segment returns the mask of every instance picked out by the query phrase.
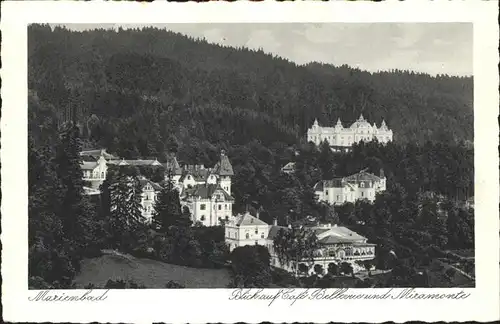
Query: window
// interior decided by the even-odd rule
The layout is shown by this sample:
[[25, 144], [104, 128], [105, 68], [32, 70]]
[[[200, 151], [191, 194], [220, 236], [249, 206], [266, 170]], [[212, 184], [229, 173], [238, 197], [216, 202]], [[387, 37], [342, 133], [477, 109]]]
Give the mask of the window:
[[364, 192], [361, 192], [361, 196], [364, 197]]
[[264, 237], [264, 233], [262, 231], [261, 236], [262, 240]]
[[222, 210], [222, 205], [219, 204], [218, 206], [218, 210]]
[[255, 245], [258, 245], [258, 241], [255, 241]]
[[337, 196], [337, 201], [341, 200], [340, 199], [340, 196], [338, 194]]
[[228, 205], [226, 203], [225, 205], [225, 210], [229, 209], [228, 208]]
[[189, 174], [187, 177], [187, 180], [191, 180], [191, 176]]
[[225, 220], [228, 221], [229, 219], [229, 217], [227, 216], [225, 216]]
[[205, 221], [205, 217], [203, 214], [200, 218], [201, 221]]
[[246, 233], [246, 239], [249, 239], [249, 233]]
[[101, 177], [104, 178], [105, 176], [104, 177], [104, 172], [101, 172]]
[[325, 190], [325, 195], [328, 195], [328, 190]]
[[258, 234], [258, 229], [255, 229], [255, 234]]
[[201, 204], [200, 206], [200, 210], [206, 210], [206, 204]]
[[364, 188], [364, 182], [361, 182], [360, 187], [363, 188]]

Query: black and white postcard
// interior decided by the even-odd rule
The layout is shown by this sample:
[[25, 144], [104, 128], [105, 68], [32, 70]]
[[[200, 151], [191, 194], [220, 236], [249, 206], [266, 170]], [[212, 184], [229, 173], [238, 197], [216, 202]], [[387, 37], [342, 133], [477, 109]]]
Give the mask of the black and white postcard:
[[358, 2], [314, 3], [134, 3], [36, 2], [6, 3], [2, 26], [2, 300], [6, 320], [30, 322], [326, 322], [434, 321], [495, 320], [498, 313], [499, 264], [498, 72], [498, 9], [495, 2], [362, 3]]

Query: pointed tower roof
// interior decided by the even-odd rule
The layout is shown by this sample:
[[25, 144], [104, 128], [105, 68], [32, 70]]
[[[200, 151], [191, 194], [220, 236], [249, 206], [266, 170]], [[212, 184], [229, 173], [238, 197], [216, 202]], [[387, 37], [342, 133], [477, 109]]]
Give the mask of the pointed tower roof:
[[359, 119], [360, 121], [364, 121], [364, 118], [361, 112]]
[[225, 153], [225, 150], [221, 150], [221, 154], [220, 161], [215, 165], [214, 169], [214, 173], [215, 173], [221, 176], [233, 176], [234, 174], [232, 166], [229, 160], [229, 159]]
[[174, 152], [170, 152], [167, 157], [167, 161], [164, 163], [162, 163], [166, 171], [167, 170], [171, 170], [171, 172], [175, 175], [182, 175], [182, 169], [179, 164], [176, 158], [176, 156]]
[[317, 126], [318, 124], [317, 118], [315, 118], [314, 123], [313, 125]]
[[385, 119], [383, 119], [382, 123], [380, 128], [385, 130], [386, 128], [387, 130], [387, 126], [385, 122]]

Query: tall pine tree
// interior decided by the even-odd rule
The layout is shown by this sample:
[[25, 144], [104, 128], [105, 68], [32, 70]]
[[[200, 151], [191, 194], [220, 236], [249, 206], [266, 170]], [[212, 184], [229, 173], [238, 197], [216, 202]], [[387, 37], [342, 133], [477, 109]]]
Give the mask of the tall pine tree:
[[[173, 225], [177, 225], [178, 221], [180, 220], [182, 215], [179, 197], [179, 193], [170, 180], [168, 180], [165, 185], [161, 190], [159, 194], [157, 200], [155, 204], [153, 218], [153, 223], [160, 231], [165, 232]], [[167, 178], [171, 180], [171, 176]]]
[[121, 168], [117, 173], [115, 178], [110, 181], [108, 192], [109, 196], [110, 213], [108, 227], [112, 246], [119, 248], [123, 250], [127, 250], [132, 247], [136, 231], [140, 225], [144, 220], [142, 216], [141, 193], [142, 193], [139, 181], [136, 173], [125, 168]]

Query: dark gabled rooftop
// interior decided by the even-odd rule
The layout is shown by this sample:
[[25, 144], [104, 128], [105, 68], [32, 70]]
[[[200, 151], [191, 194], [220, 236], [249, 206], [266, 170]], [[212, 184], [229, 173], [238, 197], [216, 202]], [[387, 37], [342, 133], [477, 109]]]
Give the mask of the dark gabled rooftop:
[[97, 159], [102, 155], [106, 160], [115, 160], [120, 158], [106, 152], [106, 149], [95, 149], [93, 150], [84, 150], [80, 152], [80, 155], [83, 156], [91, 156]]
[[219, 190], [223, 193], [225, 200], [235, 200], [230, 195], [217, 184], [199, 184], [190, 188], [186, 188], [183, 193], [186, 197], [199, 197], [202, 199], [210, 199], [217, 190]]
[[160, 191], [162, 188], [159, 184], [149, 180], [145, 179], [139, 179], [139, 180], [141, 187], [142, 188], [143, 188], [148, 184], [150, 184], [153, 188], [156, 191]]

